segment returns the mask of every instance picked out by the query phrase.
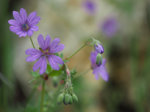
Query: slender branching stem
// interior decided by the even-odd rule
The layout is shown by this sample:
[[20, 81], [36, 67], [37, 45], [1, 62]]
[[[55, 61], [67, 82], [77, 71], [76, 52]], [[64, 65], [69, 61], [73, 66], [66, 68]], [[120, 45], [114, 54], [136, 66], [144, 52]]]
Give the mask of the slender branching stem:
[[31, 37], [29, 37], [32, 44], [33, 48], [35, 48], [33, 41]]
[[44, 99], [45, 91], [45, 80], [43, 80], [42, 85], [41, 100], [40, 104], [41, 102], [40, 107], [40, 112], [43, 112]]
[[70, 56], [65, 59], [68, 60], [78, 53], [78, 52], [86, 46], [89, 44], [87, 43], [91, 41], [91, 39], [89, 39], [78, 49]]

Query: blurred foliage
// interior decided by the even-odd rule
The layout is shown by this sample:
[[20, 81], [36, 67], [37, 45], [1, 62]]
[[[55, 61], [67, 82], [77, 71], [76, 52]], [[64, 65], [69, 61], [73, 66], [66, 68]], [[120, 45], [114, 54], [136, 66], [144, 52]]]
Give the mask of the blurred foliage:
[[123, 12], [126, 12], [126, 14], [132, 14], [133, 12], [134, 6], [134, 2], [135, 4], [136, 0], [105, 0], [107, 1], [112, 5], [114, 6], [119, 10]]

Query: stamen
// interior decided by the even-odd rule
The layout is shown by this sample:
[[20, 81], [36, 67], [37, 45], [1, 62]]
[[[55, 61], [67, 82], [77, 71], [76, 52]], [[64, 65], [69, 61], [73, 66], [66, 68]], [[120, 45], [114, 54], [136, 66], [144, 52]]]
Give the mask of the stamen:
[[45, 50], [44, 50], [40, 48], [39, 48], [41, 52], [45, 55], [52, 55], [52, 53], [49, 53], [49, 48], [48, 48]]
[[23, 23], [22, 28], [24, 31], [28, 31], [29, 29], [29, 25], [28, 24], [24, 24]]

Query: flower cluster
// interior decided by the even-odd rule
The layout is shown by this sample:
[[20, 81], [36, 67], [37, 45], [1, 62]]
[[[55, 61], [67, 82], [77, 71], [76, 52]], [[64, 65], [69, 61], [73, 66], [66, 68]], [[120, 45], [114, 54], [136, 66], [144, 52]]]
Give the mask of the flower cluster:
[[57, 99], [58, 103], [62, 103], [62, 102], [66, 105], [71, 104], [75, 102], [78, 102], [78, 98], [74, 92], [73, 93], [73, 89], [71, 81], [71, 76], [72, 72], [71, 74], [69, 68], [68, 69], [66, 65], [65, 67], [66, 71], [65, 69], [65, 74], [67, 74], [66, 82], [65, 85], [64, 90], [63, 88], [61, 95], [60, 93]]
[[91, 66], [93, 70], [93, 74], [94, 74], [97, 81], [99, 78], [100, 75], [103, 79], [103, 80], [108, 81], [108, 77], [109, 79], [107, 71], [105, 67], [106, 61], [106, 59], [103, 59], [101, 54], [105, 53], [104, 52], [104, 49], [101, 43], [96, 40], [97, 41], [93, 40], [95, 41], [94, 46], [95, 51], [91, 52], [91, 57], [90, 58], [91, 62]]
[[[33, 48], [27, 49], [26, 51], [26, 55], [29, 55], [26, 59], [27, 62], [32, 62], [37, 60], [33, 67], [33, 71], [40, 69], [39, 72], [40, 74], [44, 74], [47, 68], [47, 63], [48, 61], [51, 66], [51, 68], [55, 70], [59, 70], [60, 69], [60, 65], [64, 64], [63, 60], [58, 56], [56, 56], [56, 54], [64, 49], [64, 45], [62, 44], [58, 44], [60, 43], [60, 39], [58, 38], [56, 38], [52, 41], [49, 35], [47, 35], [45, 41], [42, 34], [41, 33], [38, 37], [39, 49]], [[28, 15], [30, 16], [27, 16], [27, 13], [25, 9], [21, 8], [20, 11], [20, 13], [16, 11], [13, 11], [13, 13], [14, 19], [9, 20], [8, 22], [11, 26], [10, 25], [10, 30], [15, 33], [20, 37], [24, 37], [29, 36], [31, 39], [31, 35], [32, 37], [34, 31], [38, 31], [38, 26], [36, 26], [39, 22], [41, 17], [37, 16], [36, 12], [33, 12]]]
[[[42, 34], [38, 35], [37, 39], [39, 46], [38, 48], [35, 47], [33, 42], [32, 39], [33, 32], [38, 31], [38, 26], [36, 26], [39, 22], [40, 21], [40, 17], [36, 15], [36, 12], [32, 12], [28, 17], [25, 9], [21, 8], [20, 13], [16, 11], [13, 11], [13, 13], [14, 19], [9, 20], [8, 22], [11, 26], [10, 25], [10, 30], [15, 33], [20, 37], [24, 37], [29, 36], [30, 39], [33, 46], [33, 48], [30, 48], [25, 51], [26, 55], [29, 55], [26, 59], [27, 62], [31, 62], [36, 61], [36, 62], [33, 67], [33, 71], [38, 74], [39, 78], [41, 74], [41, 77], [44, 79], [42, 84], [42, 88], [41, 107], [41, 112], [43, 109], [43, 104], [44, 86], [45, 82], [44, 81], [48, 80], [48, 76], [53, 75], [51, 74], [56, 74], [56, 76], [61, 74], [67, 78], [64, 80], [65, 84], [64, 88], [60, 95], [58, 97], [58, 101], [59, 103], [63, 102], [66, 105], [71, 104], [75, 102], [78, 102], [78, 98], [75, 93], [74, 93], [71, 79], [72, 77], [76, 72], [71, 73], [65, 62], [68, 62], [70, 58], [78, 52], [85, 46], [90, 42], [91, 45], [94, 46], [94, 51], [92, 51], [91, 56], [91, 66], [96, 79], [99, 79], [99, 75], [100, 76], [106, 81], [108, 81], [108, 75], [107, 71], [105, 67], [106, 59], [102, 59], [102, 55], [104, 52], [104, 48], [101, 43], [97, 40], [93, 39], [89, 39], [84, 45], [76, 51], [69, 57], [67, 57], [63, 62], [63, 57], [58, 53], [60, 52], [64, 49], [64, 45], [60, 43], [60, 39], [56, 38], [52, 40], [50, 36], [48, 35], [44, 38]], [[88, 0], [87, 6], [90, 10], [94, 10], [94, 6], [90, 0]], [[39, 70], [39, 75], [36, 71]], [[35, 75], [37, 76], [38, 75], [34, 74]]]

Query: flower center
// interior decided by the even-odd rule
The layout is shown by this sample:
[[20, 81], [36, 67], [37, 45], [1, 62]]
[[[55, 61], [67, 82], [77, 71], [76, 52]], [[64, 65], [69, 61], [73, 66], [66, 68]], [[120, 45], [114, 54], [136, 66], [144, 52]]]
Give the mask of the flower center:
[[45, 50], [44, 50], [41, 48], [39, 48], [40, 50], [43, 54], [44, 55], [51, 55], [53, 54], [49, 52], [49, 48], [48, 48]]
[[24, 24], [23, 23], [22, 28], [24, 31], [28, 31], [29, 29], [30, 28], [28, 24]]

